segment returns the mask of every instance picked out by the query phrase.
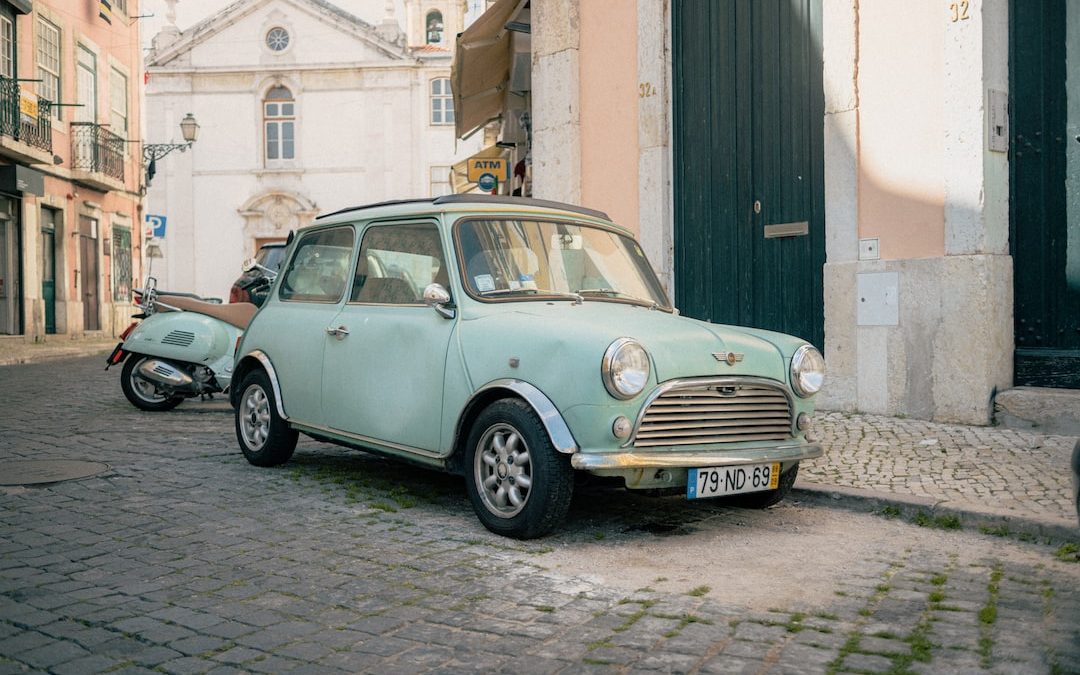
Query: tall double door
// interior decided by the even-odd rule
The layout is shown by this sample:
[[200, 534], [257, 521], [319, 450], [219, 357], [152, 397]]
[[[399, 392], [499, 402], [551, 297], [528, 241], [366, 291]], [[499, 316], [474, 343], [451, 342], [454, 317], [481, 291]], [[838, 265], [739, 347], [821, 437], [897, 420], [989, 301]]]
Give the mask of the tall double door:
[[1014, 265], [1015, 384], [1080, 389], [1080, 3], [1076, 0], [1012, 0], [1010, 7], [1010, 239]]
[[759, 327], [798, 335], [820, 347], [824, 346], [823, 269], [825, 258], [822, 25], [821, 0], [681, 0], [672, 3], [674, 145], [674, 275], [676, 303], [683, 314], [716, 322]]

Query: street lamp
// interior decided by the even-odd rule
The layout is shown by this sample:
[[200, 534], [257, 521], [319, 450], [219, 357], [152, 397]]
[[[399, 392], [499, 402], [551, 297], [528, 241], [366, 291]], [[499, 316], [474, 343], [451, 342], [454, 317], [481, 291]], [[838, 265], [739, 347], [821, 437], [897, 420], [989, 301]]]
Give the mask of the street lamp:
[[146, 179], [148, 184], [156, 172], [156, 160], [160, 159], [174, 150], [186, 151], [197, 139], [199, 126], [192, 113], [188, 113], [179, 124], [185, 143], [144, 144], [143, 149], [143, 156], [146, 167]]

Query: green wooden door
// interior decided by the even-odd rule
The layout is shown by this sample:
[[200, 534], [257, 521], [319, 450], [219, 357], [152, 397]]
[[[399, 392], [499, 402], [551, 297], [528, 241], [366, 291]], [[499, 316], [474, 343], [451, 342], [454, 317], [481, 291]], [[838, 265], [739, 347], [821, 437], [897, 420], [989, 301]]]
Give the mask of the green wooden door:
[[1010, 103], [1012, 136], [1010, 146], [1010, 240], [1014, 263], [1015, 384], [1022, 385], [1080, 388], [1080, 79], [1066, 77], [1080, 70], [1080, 2], [1012, 0], [1010, 7]]
[[824, 108], [821, 39], [821, 0], [681, 0], [672, 4], [674, 119], [675, 294], [677, 306], [686, 315], [717, 322], [760, 327], [797, 335], [823, 347], [823, 268], [825, 253], [823, 138]]

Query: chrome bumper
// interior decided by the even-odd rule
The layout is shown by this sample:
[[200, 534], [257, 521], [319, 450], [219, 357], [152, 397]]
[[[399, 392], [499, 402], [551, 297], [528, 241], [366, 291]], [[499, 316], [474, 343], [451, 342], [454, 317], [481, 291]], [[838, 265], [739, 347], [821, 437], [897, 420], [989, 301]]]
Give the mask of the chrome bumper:
[[772, 462], [788, 462], [814, 458], [823, 455], [822, 446], [815, 444], [798, 444], [733, 450], [664, 451], [598, 453], [576, 453], [571, 456], [572, 467], [581, 470], [597, 470], [655, 468], [682, 468], [726, 466]]

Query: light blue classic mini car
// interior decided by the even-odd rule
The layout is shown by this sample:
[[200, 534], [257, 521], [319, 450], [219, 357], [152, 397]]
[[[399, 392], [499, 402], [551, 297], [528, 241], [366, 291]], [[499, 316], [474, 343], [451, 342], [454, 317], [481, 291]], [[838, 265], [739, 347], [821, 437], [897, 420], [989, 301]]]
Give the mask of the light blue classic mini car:
[[541, 536], [557, 526], [568, 510], [577, 471], [621, 479], [630, 489], [683, 488], [688, 499], [734, 495], [746, 506], [763, 507], [779, 502], [791, 489], [801, 460], [820, 456], [821, 447], [806, 440], [815, 394], [822, 386], [824, 362], [818, 350], [801, 339], [767, 331], [711, 324], [678, 316], [636, 240], [601, 213], [568, 205], [521, 198], [453, 195], [438, 198], [377, 204], [332, 213], [296, 233], [273, 289], [238, 346], [231, 396], [239, 445], [252, 465], [274, 466], [290, 459], [300, 432], [319, 440], [348, 445], [464, 475], [477, 517], [492, 532], [521, 539]]

